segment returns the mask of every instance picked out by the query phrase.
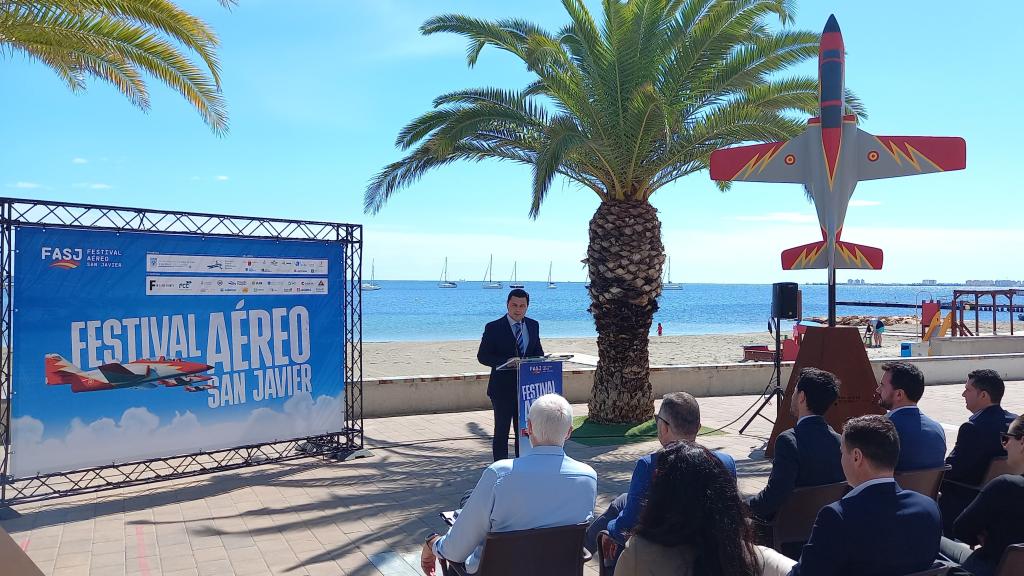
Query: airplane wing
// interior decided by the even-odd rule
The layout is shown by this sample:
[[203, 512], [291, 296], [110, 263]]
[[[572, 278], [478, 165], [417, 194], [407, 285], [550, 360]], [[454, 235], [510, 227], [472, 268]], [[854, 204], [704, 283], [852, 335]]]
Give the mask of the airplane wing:
[[109, 375], [131, 377], [138, 377], [139, 375], [129, 369], [119, 362], [110, 363], [104, 364], [98, 367], [98, 370], [105, 375]]
[[172, 387], [183, 386], [200, 382], [212, 380], [214, 376], [202, 375], [183, 375], [162, 379], [157, 382], [167, 387]]
[[742, 181], [761, 182], [802, 183], [806, 181], [806, 171], [809, 163], [804, 152], [809, 149], [804, 143], [814, 129], [810, 127], [807, 131], [786, 142], [775, 142], [714, 150], [710, 159], [710, 174], [712, 179], [718, 181]]
[[961, 137], [889, 136], [876, 136], [862, 130], [858, 130], [858, 180], [870, 180], [956, 170], [963, 170], [966, 166], [966, 143]]

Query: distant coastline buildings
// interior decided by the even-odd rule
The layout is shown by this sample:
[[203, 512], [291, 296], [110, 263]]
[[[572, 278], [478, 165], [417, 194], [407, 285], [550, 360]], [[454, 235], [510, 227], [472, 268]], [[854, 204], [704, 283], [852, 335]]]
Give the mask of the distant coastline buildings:
[[1009, 280], [971, 279], [964, 282], [944, 282], [934, 279], [924, 279], [919, 282], [903, 284], [904, 283], [866, 283], [864, 279], [858, 278], [850, 278], [846, 280], [846, 285], [899, 285], [922, 286], [961, 286], [995, 288], [1011, 288], [1024, 287], [1024, 280]]
[[965, 283], [966, 286], [980, 286], [1003, 287], [1018, 287], [1024, 285], [1024, 282], [1017, 280], [967, 280]]

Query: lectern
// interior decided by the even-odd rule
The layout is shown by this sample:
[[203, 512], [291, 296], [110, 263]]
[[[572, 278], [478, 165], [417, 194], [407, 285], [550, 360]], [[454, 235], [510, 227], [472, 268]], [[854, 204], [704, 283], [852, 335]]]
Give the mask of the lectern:
[[500, 370], [517, 370], [517, 385], [516, 392], [519, 429], [515, 431], [515, 451], [516, 457], [530, 453], [532, 446], [529, 440], [527, 429], [527, 417], [529, 409], [534, 400], [545, 394], [553, 393], [563, 395], [562, 362], [572, 356], [558, 356], [549, 355], [537, 357], [516, 358], [497, 368]]

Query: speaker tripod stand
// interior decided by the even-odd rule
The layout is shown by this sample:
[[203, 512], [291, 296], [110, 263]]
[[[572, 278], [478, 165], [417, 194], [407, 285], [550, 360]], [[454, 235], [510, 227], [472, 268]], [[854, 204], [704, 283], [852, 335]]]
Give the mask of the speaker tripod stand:
[[765, 416], [761, 413], [772, 399], [776, 397], [781, 404], [785, 394], [780, 382], [781, 378], [781, 338], [780, 317], [773, 316], [769, 322], [769, 331], [774, 333], [775, 339], [775, 345], [773, 357], [773, 372], [768, 384], [762, 393], [764, 400], [757, 409], [740, 429], [738, 433], [742, 434], [758, 416], [774, 425], [774, 421]]

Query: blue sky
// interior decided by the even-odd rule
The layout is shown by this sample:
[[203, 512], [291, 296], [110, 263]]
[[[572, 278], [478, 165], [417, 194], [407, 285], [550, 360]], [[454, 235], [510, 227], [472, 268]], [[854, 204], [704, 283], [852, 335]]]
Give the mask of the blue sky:
[[[280, 2], [244, 0], [229, 13], [210, 0], [179, 2], [214, 26], [222, 40], [221, 59], [232, 130], [224, 139], [215, 137], [180, 96], [152, 82], [152, 111], [143, 114], [107, 85], [92, 81], [84, 94], [71, 94], [47, 68], [18, 56], [1, 59], [4, 152], [0, 157], [0, 193], [6, 196], [364, 223], [367, 265], [375, 259], [377, 279], [436, 279], [447, 255], [451, 279], [479, 280], [493, 252], [497, 278], [506, 280], [516, 259], [520, 279], [544, 279], [553, 260], [556, 280], [581, 281], [588, 222], [598, 203], [594, 193], [557, 181], [537, 220], [529, 220], [530, 169], [496, 162], [444, 167], [394, 197], [377, 217], [362, 214], [362, 195], [368, 178], [402, 154], [393, 145], [398, 130], [444, 92], [475, 86], [521, 87], [530, 79], [523, 66], [501, 53], [487, 50], [473, 70], [465, 65], [463, 40], [454, 36], [422, 37], [417, 28], [429, 16], [454, 11], [484, 18], [517, 16], [557, 29], [567, 18], [555, 0], [505, 2], [374, 0]], [[1024, 92], [1015, 57], [1024, 5], [1000, 2], [1000, 9], [974, 10], [920, 0], [801, 3], [794, 27], [819, 31], [832, 11], [842, 27], [847, 50], [847, 83], [865, 102], [871, 116], [861, 127], [879, 135], [960, 135], [968, 141], [967, 171], [863, 183], [857, 189], [845, 225], [844, 240], [882, 247], [886, 254], [885, 270], [840, 272], [838, 278], [861, 277], [870, 282], [1024, 278], [1021, 183], [1011, 176], [1019, 164], [1017, 138], [1024, 128], [1014, 97]], [[739, 184], [721, 194], [702, 172], [663, 188], [655, 196], [675, 282], [823, 282], [823, 271], [785, 272], [779, 269], [780, 250], [819, 239], [813, 209], [796, 185]], [[814, 75], [813, 61], [794, 71]]]

